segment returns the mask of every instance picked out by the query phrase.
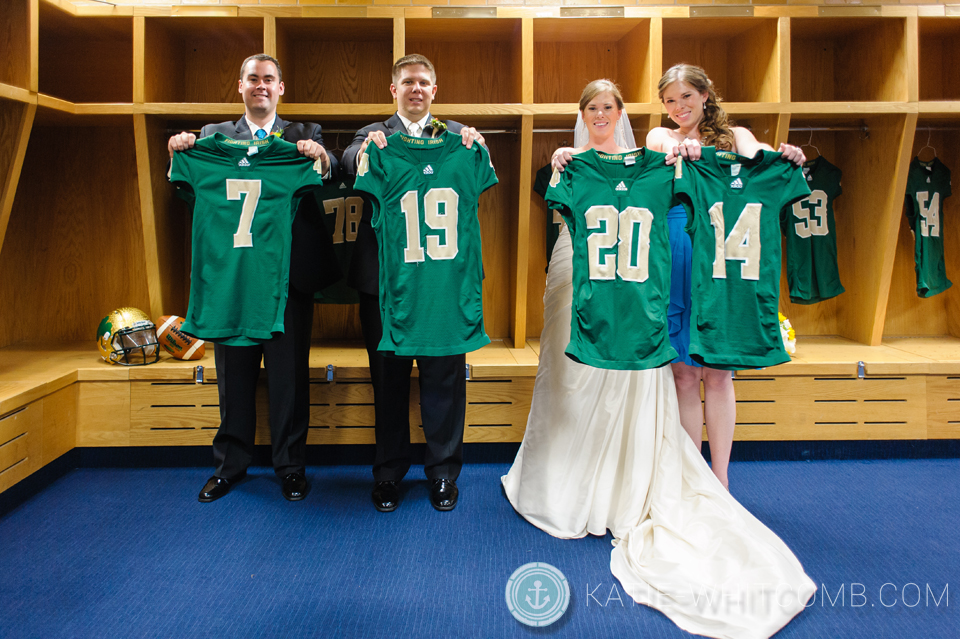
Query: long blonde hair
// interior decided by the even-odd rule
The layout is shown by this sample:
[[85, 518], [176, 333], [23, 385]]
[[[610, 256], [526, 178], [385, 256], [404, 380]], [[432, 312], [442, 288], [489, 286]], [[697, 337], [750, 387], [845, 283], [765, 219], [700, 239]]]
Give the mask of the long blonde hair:
[[676, 82], [682, 81], [690, 85], [700, 93], [707, 93], [707, 98], [703, 106], [704, 115], [698, 126], [702, 145], [708, 145], [727, 150], [733, 150], [735, 145], [734, 135], [727, 115], [720, 105], [720, 99], [717, 95], [713, 83], [702, 68], [697, 66], [682, 63], [669, 68], [663, 75], [658, 84], [658, 91], [659, 99], [663, 102], [663, 95], [667, 87]]

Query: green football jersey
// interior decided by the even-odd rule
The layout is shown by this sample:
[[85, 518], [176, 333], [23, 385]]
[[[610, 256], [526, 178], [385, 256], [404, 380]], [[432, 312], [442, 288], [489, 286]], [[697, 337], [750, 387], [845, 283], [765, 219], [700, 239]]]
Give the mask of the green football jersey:
[[782, 209], [810, 194], [799, 167], [782, 159], [781, 153], [762, 151], [750, 158], [704, 146], [701, 161], [683, 163], [673, 188], [689, 213], [687, 230], [691, 237], [693, 254], [690, 347], [691, 359], [708, 367], [731, 370], [766, 367], [789, 361], [780, 333], [778, 313], [781, 252], [779, 217]]
[[[549, 268], [549, 264], [564, 221], [562, 216], [558, 210], [548, 208], [546, 223], [546, 248], [547, 268]], [[533, 188], [535, 192], [545, 199], [553, 171], [552, 166], [548, 164], [537, 171]]]
[[840, 279], [837, 262], [837, 249], [834, 201], [842, 192], [841, 181], [842, 171], [819, 155], [813, 160], [804, 163], [802, 170], [812, 195], [781, 211], [781, 227], [786, 240], [787, 278], [791, 302], [799, 304], [813, 304], [835, 297], [844, 292]]
[[909, 167], [905, 200], [905, 213], [915, 236], [915, 264], [918, 296], [926, 298], [941, 293], [952, 286], [945, 273], [944, 247], [942, 225], [943, 201], [952, 194], [950, 170], [937, 158], [930, 162], [921, 162], [915, 157]]
[[378, 240], [380, 303], [383, 332], [379, 350], [406, 357], [456, 355], [476, 350], [490, 342], [483, 325], [482, 282], [483, 276], [478, 201], [480, 194], [498, 182], [488, 151], [480, 143], [467, 150], [459, 136], [445, 131], [437, 138], [414, 138], [398, 132], [390, 136], [384, 149], [369, 144], [359, 162], [355, 189], [371, 194], [373, 207], [371, 223]]
[[284, 333], [283, 317], [287, 299], [292, 225], [301, 197], [322, 184], [320, 163], [300, 155], [295, 145], [270, 135], [265, 140], [237, 141], [217, 133], [197, 141], [192, 149], [176, 153], [171, 163], [170, 181], [181, 186], [185, 197], [193, 206], [192, 253], [189, 303], [182, 330], [200, 338], [228, 345], [243, 346], [254, 345]]
[[358, 292], [347, 284], [352, 256], [359, 225], [365, 204], [365, 194], [353, 189], [354, 178], [329, 182], [313, 193], [323, 218], [324, 225], [332, 240], [334, 252], [344, 277], [313, 295], [315, 302], [323, 304], [355, 304], [359, 302]]
[[592, 149], [576, 155], [563, 172], [554, 172], [546, 198], [548, 206], [559, 210], [568, 224], [573, 248], [573, 292], [570, 340], [565, 353], [574, 360], [597, 368], [631, 370], [657, 368], [678, 357], [670, 343], [667, 316], [670, 295], [671, 259], [667, 213], [673, 200], [674, 167], [665, 165], [665, 154], [642, 148], [625, 154], [604, 154]]

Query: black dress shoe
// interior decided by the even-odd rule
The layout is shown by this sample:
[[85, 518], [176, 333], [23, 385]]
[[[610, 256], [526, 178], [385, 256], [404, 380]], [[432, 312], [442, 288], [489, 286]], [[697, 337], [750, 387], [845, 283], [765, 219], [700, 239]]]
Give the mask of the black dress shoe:
[[381, 512], [392, 512], [397, 508], [399, 501], [399, 493], [398, 482], [394, 481], [381, 481], [376, 483], [371, 496], [376, 509]]
[[206, 483], [199, 494], [198, 498], [199, 502], [208, 503], [216, 500], [227, 494], [231, 488], [242, 476], [232, 479], [224, 478], [213, 476]]
[[298, 501], [304, 499], [309, 491], [309, 484], [306, 479], [304, 473], [296, 472], [287, 474], [283, 479], [282, 486], [282, 495], [289, 501]]
[[456, 507], [458, 499], [458, 490], [454, 479], [434, 479], [430, 494], [430, 501], [434, 508], [439, 511], [448, 511], [452, 510]]

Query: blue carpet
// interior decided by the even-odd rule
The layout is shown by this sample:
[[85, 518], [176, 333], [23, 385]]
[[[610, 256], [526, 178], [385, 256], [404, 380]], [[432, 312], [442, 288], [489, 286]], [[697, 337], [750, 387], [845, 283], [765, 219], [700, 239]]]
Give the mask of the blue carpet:
[[[286, 503], [271, 470], [258, 468], [228, 496], [213, 504], [199, 504], [195, 496], [210, 473], [207, 468], [83, 469], [72, 471], [0, 519], [0, 636], [5, 637], [453, 637], [688, 637], [663, 615], [626, 598], [609, 572], [610, 537], [560, 541], [534, 528], [513, 512], [498, 486], [505, 464], [475, 464], [466, 466], [459, 482], [462, 502], [454, 512], [438, 513], [430, 507], [421, 468], [413, 468], [403, 486], [403, 501], [396, 513], [378, 514], [369, 502], [370, 470], [362, 466], [309, 467], [312, 492], [305, 502]], [[784, 539], [820, 588], [814, 602], [777, 637], [958, 637], [960, 617], [949, 601], [949, 586], [960, 582], [960, 460], [886, 460], [882, 461], [744, 462], [731, 466], [732, 491], [744, 505]], [[561, 620], [546, 628], [531, 629], [512, 619], [504, 600], [505, 583], [517, 566], [534, 561], [551, 563], [565, 573], [572, 590], [570, 608]]]

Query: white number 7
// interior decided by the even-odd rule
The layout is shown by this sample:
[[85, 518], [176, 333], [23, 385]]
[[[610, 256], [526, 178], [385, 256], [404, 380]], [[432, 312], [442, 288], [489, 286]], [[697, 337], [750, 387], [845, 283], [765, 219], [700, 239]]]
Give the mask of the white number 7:
[[[227, 179], [226, 183], [227, 199], [233, 201], [243, 199], [242, 208], [238, 228], [234, 236], [234, 248], [240, 248], [253, 247], [253, 239], [251, 230], [255, 213], [261, 193], [261, 180], [249, 180]], [[241, 198], [243, 194], [247, 194], [247, 198]]]

